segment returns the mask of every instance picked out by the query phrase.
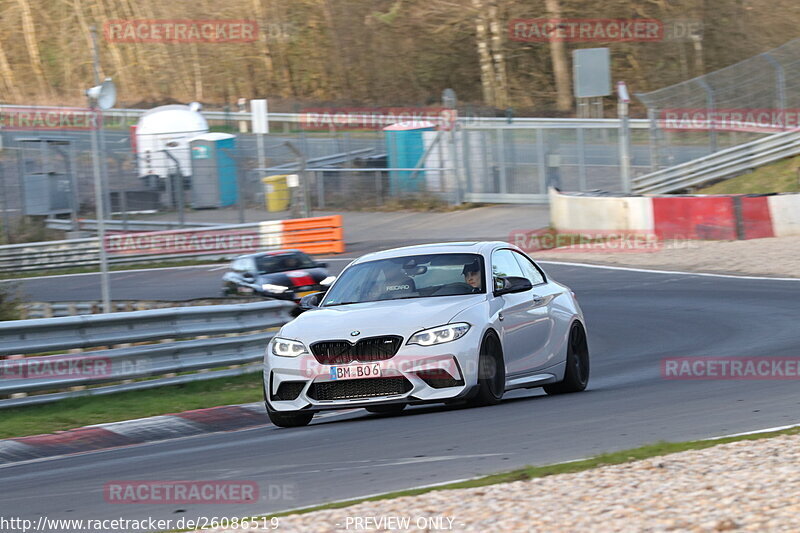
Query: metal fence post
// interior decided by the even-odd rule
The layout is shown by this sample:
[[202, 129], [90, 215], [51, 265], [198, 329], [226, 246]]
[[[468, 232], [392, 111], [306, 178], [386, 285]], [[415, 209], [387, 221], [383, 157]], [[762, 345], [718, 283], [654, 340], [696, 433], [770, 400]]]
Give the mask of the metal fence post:
[[712, 115], [715, 109], [715, 102], [713, 90], [703, 78], [697, 78], [696, 81], [706, 92], [706, 104], [707, 116], [709, 119], [709, 145], [711, 153], [716, 152], [718, 147], [717, 140], [717, 134], [716, 129]]
[[[450, 131], [450, 141], [449, 145], [450, 151], [450, 158], [452, 166], [452, 171], [453, 183], [455, 187], [454, 204], [459, 206], [464, 200], [462, 185], [462, 171], [459, 169], [464, 168], [459, 165], [458, 150], [458, 138], [456, 134], [456, 126], [454, 123], [454, 127]], [[463, 153], [466, 140], [466, 129], [461, 129], [461, 137], [462, 153]]]
[[[779, 109], [786, 110], [785, 76], [785, 72], [782, 64], [781, 64], [776, 60], [767, 52], [760, 54], [775, 68], [776, 78], [776, 85]], [[784, 118], [784, 121], [782, 129], [786, 131], [786, 123]]]
[[578, 169], [579, 188], [582, 192], [588, 189], [587, 182], [587, 175], [585, 157], [585, 141], [584, 128], [580, 126], [577, 127], [578, 159], [579, 168]]
[[[483, 168], [482, 177], [478, 183], [477, 192], [483, 193], [484, 192], [488, 192], [487, 181], [493, 177], [494, 172], [490, 170], [487, 136], [487, 130], [481, 130], [481, 145], [482, 167]], [[477, 189], [473, 184], [473, 190]]]
[[540, 194], [547, 194], [546, 173], [544, 138], [544, 130], [541, 128], [536, 128], [536, 135], [537, 159], [539, 190]]
[[499, 162], [498, 160], [500, 184], [499, 185], [499, 191], [502, 195], [508, 193], [507, 180], [507, 174], [505, 152], [505, 140], [506, 130], [501, 128], [497, 131], [498, 143], [497, 149], [499, 153]]
[[317, 186], [317, 207], [320, 209], [324, 209], [325, 205], [324, 172], [313, 171], [314, 179]]
[[623, 192], [627, 193], [631, 193], [631, 169], [630, 146], [630, 135], [628, 117], [628, 106], [627, 101], [620, 100], [618, 104], [618, 112], [620, 121], [619, 136], [619, 142], [620, 174]]
[[380, 170], [377, 170], [374, 172], [375, 176], [376, 198], [376, 205], [379, 206], [383, 204], [382, 178]]
[[657, 109], [648, 107], [649, 132], [650, 164], [651, 173], [660, 169], [660, 157], [659, 134], [657, 115]]
[[[6, 244], [10, 244], [11, 242], [10, 221], [8, 201], [8, 191], [5, 176], [5, 162], [4, 158], [0, 157], [0, 192], [2, 192], [3, 227]], [[2, 154], [1, 150], [0, 154]]]

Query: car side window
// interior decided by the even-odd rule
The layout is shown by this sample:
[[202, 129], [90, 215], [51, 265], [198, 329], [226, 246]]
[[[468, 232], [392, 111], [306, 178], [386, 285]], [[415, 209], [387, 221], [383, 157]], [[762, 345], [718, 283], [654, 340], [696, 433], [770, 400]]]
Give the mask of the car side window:
[[514, 256], [519, 264], [526, 278], [529, 279], [534, 286], [540, 284], [545, 283], [545, 278], [542, 272], [534, 265], [530, 259], [517, 252], [513, 252]]
[[[514, 257], [514, 253], [510, 250], [495, 250], [492, 255], [492, 270], [493, 280], [499, 277], [506, 277], [510, 276], [517, 277], [525, 277], [521, 268]], [[495, 281], [495, 286], [497, 289], [497, 282]]]
[[232, 262], [231, 269], [238, 272], [242, 272], [247, 270], [247, 260], [245, 259], [238, 259]]

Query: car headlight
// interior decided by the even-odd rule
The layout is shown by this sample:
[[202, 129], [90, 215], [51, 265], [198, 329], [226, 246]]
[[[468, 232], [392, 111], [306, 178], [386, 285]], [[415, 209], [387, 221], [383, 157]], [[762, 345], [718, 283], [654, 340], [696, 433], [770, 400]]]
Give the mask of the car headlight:
[[263, 291], [278, 293], [282, 293], [288, 290], [288, 287], [284, 286], [277, 285], [271, 284], [263, 284], [261, 287]]
[[325, 286], [332, 284], [334, 280], [335, 282], [336, 277], [334, 276], [328, 276], [319, 283], [322, 285], [327, 285]]
[[469, 330], [470, 325], [466, 323], [455, 323], [427, 329], [417, 332], [410, 337], [407, 344], [417, 344], [423, 346], [429, 346], [449, 342], [457, 339], [463, 336]]
[[303, 343], [293, 340], [275, 337], [272, 344], [272, 352], [274, 355], [286, 357], [296, 357], [305, 353], [306, 353], [306, 348]]

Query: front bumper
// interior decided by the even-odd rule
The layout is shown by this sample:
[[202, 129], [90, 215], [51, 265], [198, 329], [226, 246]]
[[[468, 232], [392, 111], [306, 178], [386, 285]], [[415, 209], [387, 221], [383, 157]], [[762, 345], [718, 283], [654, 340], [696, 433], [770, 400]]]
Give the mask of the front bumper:
[[334, 379], [331, 372], [332, 366], [345, 367], [349, 366], [320, 364], [312, 354], [306, 354], [293, 358], [272, 355], [271, 344], [267, 349], [263, 378], [271, 409], [275, 411], [319, 410], [348, 408], [397, 403], [422, 403], [451, 401], [467, 397], [477, 383], [478, 351], [480, 332], [471, 330], [466, 335], [455, 341], [427, 347], [403, 344], [393, 357], [379, 361], [349, 363], [357, 365], [380, 365], [380, 378]]

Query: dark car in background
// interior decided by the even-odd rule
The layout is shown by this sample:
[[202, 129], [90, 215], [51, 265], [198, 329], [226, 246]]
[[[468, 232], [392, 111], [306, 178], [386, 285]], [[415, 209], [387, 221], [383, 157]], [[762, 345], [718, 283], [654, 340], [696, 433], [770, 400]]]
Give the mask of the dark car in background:
[[300, 250], [280, 250], [238, 256], [231, 262], [230, 270], [223, 275], [223, 296], [238, 295], [251, 296], [255, 295], [284, 300], [297, 301], [307, 294], [326, 290], [336, 277], [329, 274], [326, 263], [318, 262]]

